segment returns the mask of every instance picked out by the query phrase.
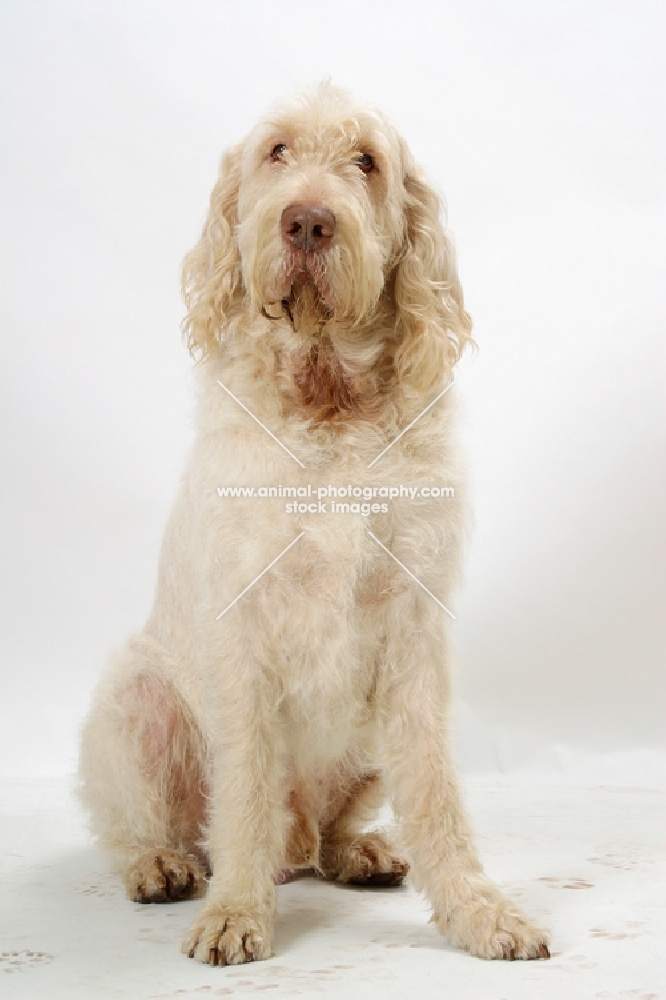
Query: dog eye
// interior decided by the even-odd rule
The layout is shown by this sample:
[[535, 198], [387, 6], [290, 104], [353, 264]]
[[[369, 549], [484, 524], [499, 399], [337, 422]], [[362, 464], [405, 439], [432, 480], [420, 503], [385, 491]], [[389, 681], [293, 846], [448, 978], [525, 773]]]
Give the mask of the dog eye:
[[288, 147], [285, 143], [279, 143], [272, 148], [271, 155], [271, 159], [275, 162], [283, 162], [283, 154], [287, 151]]
[[365, 174], [369, 174], [375, 167], [374, 159], [369, 153], [363, 153], [357, 157], [355, 161], [360, 168]]

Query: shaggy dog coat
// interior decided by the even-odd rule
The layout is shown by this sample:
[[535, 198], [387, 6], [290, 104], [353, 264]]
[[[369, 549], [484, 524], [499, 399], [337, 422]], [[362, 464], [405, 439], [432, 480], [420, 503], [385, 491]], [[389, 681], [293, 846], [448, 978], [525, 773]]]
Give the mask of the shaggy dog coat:
[[[484, 958], [547, 958], [547, 937], [498, 892], [481, 868], [458, 789], [448, 747], [450, 598], [458, 576], [465, 517], [465, 484], [456, 446], [454, 391], [442, 395], [470, 332], [451, 244], [441, 219], [441, 205], [398, 134], [382, 115], [326, 84], [274, 111], [224, 157], [201, 239], [184, 263], [185, 335], [198, 364], [197, 435], [164, 538], [154, 607], [144, 629], [113, 659], [98, 689], [82, 736], [81, 792], [94, 832], [124, 876], [130, 898], [143, 902], [173, 900], [200, 893], [209, 873], [206, 900], [182, 948], [190, 957], [216, 965], [270, 957], [277, 883], [295, 868], [312, 868], [328, 879], [365, 884], [398, 884], [408, 871], [432, 904], [434, 922], [452, 943]], [[220, 497], [218, 487], [377, 488], [372, 504], [334, 513], [274, 497]], [[401, 852], [367, 823], [387, 795], [399, 822]], [[453, 496], [401, 498], [378, 504], [381, 487], [403, 485], [452, 489]]]

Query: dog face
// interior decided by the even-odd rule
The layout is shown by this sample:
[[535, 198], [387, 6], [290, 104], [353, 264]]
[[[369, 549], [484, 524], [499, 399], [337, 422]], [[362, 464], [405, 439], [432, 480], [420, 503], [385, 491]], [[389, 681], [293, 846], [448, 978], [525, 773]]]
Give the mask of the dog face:
[[203, 358], [220, 347], [231, 329], [236, 333], [262, 315], [289, 323], [304, 345], [327, 329], [338, 343], [364, 343], [369, 348], [356, 357], [358, 364], [387, 364], [388, 352], [395, 380], [410, 382], [419, 393], [440, 384], [470, 338], [471, 324], [463, 304], [453, 248], [441, 220], [442, 202], [424, 179], [404, 141], [380, 112], [355, 104], [346, 93], [324, 83], [273, 112], [223, 158], [201, 240], [184, 261], [183, 288], [188, 314], [183, 326], [191, 351]]
[[392, 263], [404, 241], [405, 200], [404, 172], [400, 143], [394, 130], [378, 113], [354, 107], [340, 92], [324, 87], [315, 99], [299, 99], [261, 124], [247, 139], [240, 153], [237, 237], [243, 282], [253, 311], [284, 302], [290, 314], [309, 312], [347, 326], [359, 325], [375, 311]]

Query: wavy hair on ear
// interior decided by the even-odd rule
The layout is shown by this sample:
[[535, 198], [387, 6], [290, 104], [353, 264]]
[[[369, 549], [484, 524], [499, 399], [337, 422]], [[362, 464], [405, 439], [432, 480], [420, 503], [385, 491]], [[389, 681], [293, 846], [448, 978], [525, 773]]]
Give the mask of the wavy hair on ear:
[[223, 325], [238, 309], [242, 296], [241, 263], [235, 233], [237, 222], [237, 203], [240, 180], [240, 163], [242, 146], [238, 145], [227, 152], [222, 159], [218, 178], [210, 197], [209, 211], [200, 240], [184, 259], [182, 273], [182, 292], [187, 310], [182, 329], [190, 353], [200, 360], [205, 359], [221, 342]]
[[394, 366], [401, 381], [406, 381], [425, 391], [441, 385], [446, 374], [450, 375], [467, 344], [475, 346], [471, 336], [472, 320], [464, 308], [463, 294], [457, 273], [454, 247], [442, 223], [443, 205], [435, 191], [428, 185], [412, 160], [407, 148], [403, 145], [403, 161], [406, 166], [404, 184], [406, 193], [404, 239], [395, 274], [396, 329], [398, 340], [394, 358]]

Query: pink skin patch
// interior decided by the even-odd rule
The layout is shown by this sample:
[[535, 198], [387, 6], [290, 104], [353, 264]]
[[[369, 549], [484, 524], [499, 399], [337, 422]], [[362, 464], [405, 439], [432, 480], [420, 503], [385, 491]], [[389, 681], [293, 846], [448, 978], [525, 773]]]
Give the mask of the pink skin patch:
[[274, 884], [279, 885], [287, 883], [293, 879], [295, 872], [289, 869], [283, 868], [276, 873], [273, 878]]

